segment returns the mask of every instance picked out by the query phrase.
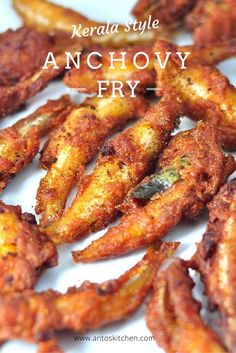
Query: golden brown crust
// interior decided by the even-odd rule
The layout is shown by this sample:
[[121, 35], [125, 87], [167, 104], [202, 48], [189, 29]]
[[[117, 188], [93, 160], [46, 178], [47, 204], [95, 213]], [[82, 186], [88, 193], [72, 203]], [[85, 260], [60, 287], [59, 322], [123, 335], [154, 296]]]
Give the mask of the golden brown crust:
[[91, 232], [104, 228], [116, 216], [118, 211], [116, 207], [122, 203], [130, 188], [138, 183], [150, 170], [159, 153], [165, 145], [174, 127], [176, 118], [181, 114], [179, 103], [172, 97], [171, 101], [165, 99], [155, 106], [150, 108], [145, 117], [141, 119], [132, 127], [117, 136], [104, 145], [102, 149], [93, 173], [83, 179], [79, 187], [77, 195], [73, 202], [71, 207], [67, 209], [61, 219], [42, 229], [55, 243], [71, 242]]
[[46, 236], [39, 232], [34, 216], [30, 214], [24, 213], [22, 214], [20, 206], [9, 206], [0, 201], [0, 238], [1, 242], [0, 251], [0, 290], [1, 294], [25, 290], [34, 288], [40, 274], [45, 270], [56, 265], [57, 263], [57, 252], [55, 246], [48, 240]]
[[178, 246], [178, 243], [162, 243], [154, 246], [148, 249], [147, 253], [139, 263], [116, 280], [112, 280], [99, 284], [91, 283], [87, 281], [82, 284], [79, 288], [70, 288], [66, 294], [61, 294], [54, 291], [49, 291], [41, 293], [36, 293], [32, 291], [26, 291], [23, 293], [15, 293], [1, 296], [0, 301], [0, 313], [1, 321], [5, 323], [0, 328], [0, 337], [1, 341], [9, 339], [18, 338], [40, 343], [39, 342], [51, 340], [55, 331], [60, 331], [65, 329], [80, 332], [84, 332], [125, 319], [129, 315], [139, 307], [152, 285], [153, 278], [156, 272], [166, 258], [172, 255]]
[[204, 352], [213, 353], [227, 353], [221, 344], [220, 339], [212, 329], [205, 325], [200, 315], [201, 304], [195, 300], [192, 295], [192, 290], [194, 284], [188, 273], [188, 269], [184, 260], [176, 259], [166, 270], [160, 271], [154, 280], [154, 292], [148, 305], [147, 310], [147, 325], [154, 336], [158, 345], [162, 347], [166, 353], [173, 353], [177, 352], [186, 353], [200, 353]]
[[[26, 100], [34, 95], [45, 87], [49, 81], [63, 71], [66, 63], [66, 59], [64, 55], [64, 50], [68, 48], [68, 44], [64, 43], [62, 52], [62, 42], [58, 47], [58, 38], [62, 36], [58, 34], [54, 37], [51, 37], [46, 34], [40, 33], [23, 27], [15, 31], [9, 30], [0, 35], [0, 96], [1, 100], [0, 111], [0, 118], [18, 109], [24, 104]], [[58, 53], [55, 58], [60, 69], [53, 69], [52, 65], [48, 65], [49, 69], [42, 69], [49, 51]], [[69, 49], [75, 50], [75, 43]], [[78, 43], [76, 46], [80, 50]]]
[[[54, 65], [51, 64], [47, 65], [48, 69], [44, 69], [40, 68], [31, 76], [21, 81], [14, 85], [8, 86], [0, 86], [0, 96], [1, 100], [0, 111], [0, 118], [5, 116], [10, 113], [15, 111], [21, 107], [28, 99], [32, 97], [37, 93], [44, 89], [49, 83], [53, 79], [61, 73], [65, 69], [66, 63], [66, 58], [64, 53], [59, 54], [55, 57], [55, 61], [59, 69], [54, 69]], [[72, 55], [75, 55], [75, 52], [81, 50], [81, 46], [76, 45], [71, 47], [65, 48], [65, 51], [70, 51]]]
[[170, 59], [165, 70], [160, 70], [158, 64], [156, 64], [157, 76], [157, 83], [160, 90], [157, 94], [164, 95], [171, 92], [179, 97], [182, 101], [185, 114], [192, 118], [199, 120], [203, 119], [215, 127], [218, 131], [221, 144], [224, 147], [231, 150], [236, 148], [236, 114], [235, 107], [236, 89], [230, 84], [229, 80], [218, 71], [215, 67], [200, 63], [186, 62], [186, 69], [182, 70], [179, 67], [179, 60], [174, 54], [176, 51], [176, 47], [170, 43], [158, 41], [155, 46], [155, 50], [160, 51], [163, 59], [167, 50], [173, 53]]
[[55, 31], [53, 30], [58, 30], [71, 33], [72, 29], [72, 25], [77, 25], [82, 24], [83, 28], [85, 27], [89, 27], [98, 25], [98, 22], [90, 20], [78, 12], [76, 12], [68, 8], [63, 7], [44, 0], [34, 0], [33, 2], [29, 0], [13, 0], [13, 4], [14, 8], [22, 18], [25, 26], [29, 28], [33, 28], [39, 31], [46, 32], [46, 33]]
[[[185, 158], [187, 162], [186, 166], [178, 171], [179, 175], [178, 180], [172, 185], [162, 192], [157, 192], [148, 200], [144, 204], [138, 200], [133, 201], [132, 199], [125, 203], [125, 211], [129, 210], [129, 214], [125, 214], [121, 219], [118, 225], [109, 229], [105, 235], [91, 243], [88, 247], [83, 250], [73, 252], [73, 257], [75, 261], [87, 262], [107, 258], [114, 257], [137, 249], [151, 243], [164, 236], [184, 217], [196, 219], [205, 205], [214, 195], [222, 184], [226, 176], [224, 173], [225, 162], [230, 163], [231, 167], [230, 174], [235, 170], [235, 162], [225, 157], [221, 150], [215, 133], [208, 124], [201, 122], [194, 129], [177, 134], [170, 142], [169, 146], [165, 149], [160, 160], [160, 167], [164, 170], [175, 172], [176, 164], [178, 165], [180, 159]], [[137, 206], [133, 208], [133, 202], [138, 202]], [[146, 178], [149, 180], [152, 176]]]
[[17, 31], [8, 30], [5, 32], [0, 34], [0, 86], [11, 86], [31, 76], [42, 66], [49, 51], [52, 50], [52, 43], [48, 35], [29, 29], [23, 27], [16, 30]]
[[29, 116], [20, 120], [12, 126], [6, 129], [0, 130], [0, 192], [6, 187], [12, 177], [16, 174], [23, 168], [29, 165], [39, 150], [40, 144], [40, 138], [64, 120], [67, 114], [73, 106], [68, 96], [63, 96], [57, 100], [49, 100], [46, 104], [39, 108]]
[[63, 212], [68, 194], [74, 185], [75, 181], [78, 183], [83, 175], [87, 164], [93, 159], [108, 136], [113, 132], [123, 126], [125, 122], [135, 117], [140, 117], [144, 116], [148, 106], [147, 101], [141, 97], [130, 98], [129, 96], [121, 97], [104, 96], [103, 98], [92, 98], [88, 99], [79, 107], [73, 109], [67, 117], [65, 122], [53, 133], [43, 150], [41, 158], [41, 165], [48, 170], [46, 176], [42, 179], [36, 196], [37, 200], [36, 212], [42, 215], [40, 223], [45, 226], [59, 219]]
[[236, 261], [235, 249], [236, 237], [235, 227], [236, 227], [236, 179], [223, 186], [221, 190], [209, 205], [209, 220], [207, 228], [202, 240], [198, 246], [197, 251], [192, 260], [192, 264], [201, 274], [205, 286], [205, 290], [212, 304], [216, 306], [220, 313], [220, 322], [222, 329], [225, 343], [229, 351], [234, 351], [236, 346], [236, 341], [235, 322], [236, 318], [235, 295], [235, 271], [234, 269]]
[[231, 39], [223, 40], [216, 43], [211, 43], [201, 44], [203, 43], [193, 45], [185, 46], [177, 46], [176, 48], [178, 52], [191, 52], [187, 60], [187, 67], [191, 61], [191, 63], [203, 63], [211, 65], [215, 65], [222, 61], [232, 57], [236, 57], [236, 39], [235, 38]]
[[236, 32], [236, 5], [235, 0], [198, 0], [196, 5], [192, 12], [187, 16], [185, 21], [187, 29], [193, 30], [194, 39], [195, 43], [201, 45], [201, 44], [218, 42], [229, 39], [235, 38]]
[[135, 6], [132, 12], [135, 17], [140, 20], [146, 20], [151, 14], [152, 18], [152, 22], [157, 18], [161, 24], [167, 24], [171, 26], [180, 24], [179, 23], [193, 7], [196, 1], [197, 0], [139, 0]]

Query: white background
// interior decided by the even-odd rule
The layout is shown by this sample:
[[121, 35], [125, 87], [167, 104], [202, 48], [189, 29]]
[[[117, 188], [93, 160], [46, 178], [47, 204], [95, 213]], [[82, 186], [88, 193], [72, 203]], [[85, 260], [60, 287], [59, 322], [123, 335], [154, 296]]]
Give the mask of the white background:
[[[105, 231], [101, 231], [76, 244], [59, 247], [59, 266], [46, 272], [40, 280], [36, 288], [37, 292], [51, 288], [65, 292], [69, 286], [79, 285], [84, 280], [98, 282], [117, 277], [137, 262], [143, 256], [144, 250], [118, 259], [106, 261], [93, 264], [74, 264], [70, 254], [71, 250], [83, 248], [96, 238], [100, 237]], [[36, 192], [40, 179], [46, 172], [40, 170], [38, 164], [38, 156], [33, 163], [14, 178], [1, 196], [5, 203], [22, 206], [23, 211], [34, 212], [35, 198]], [[67, 1], [57, 0], [56, 3], [75, 9], [95, 20], [119, 22], [125, 22], [129, 17], [129, 13], [136, 1], [132, 0], [86, 0], [71, 0]], [[103, 353], [118, 352], [131, 349], [141, 352], [158, 353], [163, 351], [156, 346], [155, 342], [89, 342], [74, 342], [74, 333], [60, 333], [58, 337], [61, 345], [66, 353], [73, 353], [77, 352], [84, 353], [102, 351]], [[172, 231], [166, 239], [171, 240], [180, 240], [182, 244], [177, 254], [184, 258], [189, 258], [195, 250], [195, 243], [200, 240], [205, 227], [207, 217], [205, 213], [198, 222], [183, 222]], [[70, 89], [66, 88], [62, 82], [53, 82], [45, 90], [29, 101], [25, 110], [4, 118], [0, 122], [0, 129], [9, 126], [19, 119], [28, 115], [49, 99], [58, 98], [63, 94], [69, 93], [75, 101], [79, 103], [83, 97]], [[124, 322], [91, 333], [87, 335], [135, 335], [140, 336], [151, 335], [145, 324], [145, 303], [137, 312]], [[0, 0], [0, 31], [4, 31], [9, 28], [15, 29], [21, 25], [21, 21], [11, 6], [11, 0]], [[0, 349], [1, 353], [29, 353], [35, 352], [37, 346], [19, 341], [11, 341], [2, 345]], [[228, 76], [232, 83], [236, 84], [235, 68], [235, 59], [231, 59], [219, 66], [222, 72]], [[195, 125], [185, 117], [181, 124], [181, 129], [188, 129]], [[180, 35], [177, 41], [183, 44], [189, 44], [191, 40], [189, 35]]]

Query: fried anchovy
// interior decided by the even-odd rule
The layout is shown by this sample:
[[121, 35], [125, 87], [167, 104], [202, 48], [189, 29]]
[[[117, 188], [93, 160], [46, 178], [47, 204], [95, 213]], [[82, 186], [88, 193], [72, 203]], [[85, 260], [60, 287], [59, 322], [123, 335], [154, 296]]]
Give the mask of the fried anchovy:
[[[158, 62], [155, 64], [157, 72], [157, 84], [160, 89], [158, 92], [161, 96], [170, 93], [177, 95], [182, 102], [185, 114], [194, 119], [206, 121], [217, 129], [219, 136], [221, 145], [226, 148], [232, 150], [236, 148], [236, 111], [235, 106], [236, 92], [236, 88], [230, 84], [229, 80], [218, 71], [214, 66], [205, 64], [198, 62], [188, 62], [185, 69], [181, 70], [179, 60], [175, 55], [171, 55], [165, 70], [160, 70]], [[165, 58], [166, 52], [176, 53], [177, 47], [169, 43], [158, 41], [155, 46], [155, 50], [160, 52], [161, 59]]]
[[37, 343], [51, 341], [55, 331], [72, 330], [80, 333], [96, 329], [105, 325], [125, 319], [139, 307], [152, 286], [152, 282], [157, 270], [166, 259], [173, 254], [179, 243], [161, 243], [149, 248], [143, 259], [135, 266], [126, 272], [116, 280], [112, 280], [99, 284], [91, 283], [87, 281], [82, 284], [79, 288], [70, 288], [65, 295], [51, 290], [46, 292], [38, 293], [31, 291], [26, 291], [23, 293], [15, 293], [1, 296], [0, 305], [0, 338], [2, 342], [9, 339], [23, 339]]
[[[77, 31], [81, 35], [83, 30], [97, 28], [103, 26], [107, 27], [106, 23], [93, 21], [80, 14], [80, 13], [45, 0], [34, 0], [33, 2], [29, 0], [13, 0], [13, 5], [15, 9], [21, 17], [26, 27], [33, 28], [43, 32], [52, 32], [56, 30], [62, 31], [71, 34], [73, 26], [77, 26]], [[102, 35], [97, 34], [94, 30], [92, 35], [86, 36], [86, 41], [85, 45], [88, 46], [92, 44], [96, 44], [102, 46], [115, 47], [119, 47], [128, 45], [132, 45], [140, 43], [153, 43], [157, 38], [168, 39], [170, 36], [170, 32], [166, 26], [160, 24], [159, 28], [146, 29], [142, 35], [136, 30], [130, 28], [130, 32], [126, 30], [125, 26], [119, 25], [118, 31], [111, 31], [112, 23], [109, 27], [109, 32]], [[69, 35], [67, 40], [70, 41]]]
[[[40, 68], [30, 77], [14, 85], [10, 86], [0, 86], [0, 96], [1, 100], [0, 109], [0, 118], [5, 116], [10, 113], [15, 111], [21, 107], [28, 99], [32, 97], [37, 93], [44, 89], [49, 83], [53, 79], [61, 73], [65, 68], [67, 59], [64, 52], [59, 54], [55, 58], [57, 68], [55, 68], [53, 64], [49, 64], [47, 69]], [[81, 50], [81, 46], [77, 44], [63, 49], [65, 51], [69, 51], [73, 57], [77, 51]]]
[[22, 119], [10, 127], [2, 130], [0, 130], [0, 191], [2, 191], [6, 186], [11, 178], [23, 168], [30, 163], [38, 152], [40, 147], [40, 138], [60, 123], [63, 122], [66, 116], [73, 106], [68, 96], [64, 96], [57, 100], [50, 100], [43, 106], [38, 109], [28, 117]]
[[4, 32], [0, 33], [0, 86], [12, 86], [32, 76], [39, 68], [43, 66], [46, 57], [49, 51], [54, 51], [54, 44], [49, 35], [45, 33], [41, 33], [32, 29], [21, 27], [15, 30], [9, 29]]
[[235, 351], [236, 343], [236, 313], [235, 292], [236, 288], [235, 283], [235, 272], [236, 256], [235, 252], [236, 236], [236, 180], [234, 179], [224, 186], [209, 205], [209, 220], [207, 228], [202, 240], [198, 246], [197, 251], [192, 260], [193, 265], [201, 274], [205, 289], [210, 301], [218, 310], [220, 314], [220, 318], [219, 323], [221, 327], [225, 344], [231, 353]]
[[57, 252], [55, 246], [48, 240], [46, 236], [39, 232], [34, 216], [28, 213], [22, 213], [20, 206], [9, 206], [0, 201], [0, 294], [21, 291], [28, 289], [33, 289], [37, 281], [39, 276], [44, 270], [57, 264]]
[[49, 140], [46, 144], [41, 157], [41, 165], [48, 170], [47, 174], [41, 181], [36, 197], [37, 201], [36, 212], [41, 215], [40, 223], [45, 226], [59, 219], [63, 212], [67, 197], [73, 186], [75, 181], [79, 182], [84, 173], [86, 166], [98, 152], [106, 137], [119, 128], [127, 121], [135, 117], [144, 117], [148, 104], [144, 98], [137, 96], [131, 99], [129, 96], [119, 97], [106, 96], [102, 98], [95, 97], [86, 100], [83, 105], [72, 110], [66, 118], [65, 122], [51, 135]]
[[185, 20], [185, 24], [187, 29], [193, 31], [193, 38], [195, 43], [201, 45], [219, 42], [230, 39], [234, 39], [236, 34], [236, 13], [235, 0], [198, 0], [195, 7], [194, 6], [193, 11], [188, 14]]
[[132, 127], [115, 137], [102, 147], [96, 166], [92, 174], [84, 178], [79, 186], [78, 193], [71, 206], [59, 220], [42, 229], [55, 243], [72, 242], [81, 237], [89, 233], [106, 227], [109, 222], [114, 219], [118, 212], [117, 206], [122, 203], [129, 190], [139, 182], [150, 170], [159, 153], [165, 145], [170, 136], [171, 131], [173, 130], [176, 118], [181, 114], [179, 103], [172, 97], [171, 103], [169, 100], [163, 100], [155, 106], [150, 108], [145, 117], [141, 119]]
[[201, 304], [193, 298], [192, 291], [194, 284], [188, 273], [188, 269], [186, 264], [183, 260], [177, 259], [165, 270], [160, 271], [154, 280], [154, 291], [147, 308], [147, 325], [155, 338], [158, 345], [164, 349], [166, 353], [180, 352], [183, 353], [226, 353], [226, 351], [221, 343], [219, 338], [215, 332], [204, 323], [200, 315]]
[[[105, 235], [91, 243], [88, 247], [80, 251], [73, 251], [73, 257], [76, 262], [86, 262], [113, 257], [130, 252], [151, 243], [164, 236], [185, 217], [195, 219], [200, 213], [207, 203], [214, 195], [225, 180], [225, 178], [235, 170], [235, 163], [232, 156], [225, 157], [219, 145], [217, 136], [210, 126], [206, 123], [201, 122], [192, 130], [181, 132], [173, 137], [169, 145], [164, 151], [160, 161], [160, 166], [162, 170], [176, 168], [179, 162], [178, 171], [180, 178], [176, 182], [163, 192], [155, 193], [152, 198], [143, 204], [143, 200], [132, 198], [132, 191], [123, 205], [126, 212], [121, 219], [118, 225], [109, 229]], [[151, 177], [147, 177], [148, 183]], [[185, 162], [183, 167], [183, 156]]]
[[151, 14], [151, 20], [154, 21], [157, 19], [162, 23], [167, 24], [172, 27], [175, 26], [179, 26], [181, 21], [182, 22], [187, 13], [189, 13], [194, 6], [197, 0], [142, 0], [138, 0], [133, 9], [132, 12], [135, 17], [140, 20], [146, 20]]

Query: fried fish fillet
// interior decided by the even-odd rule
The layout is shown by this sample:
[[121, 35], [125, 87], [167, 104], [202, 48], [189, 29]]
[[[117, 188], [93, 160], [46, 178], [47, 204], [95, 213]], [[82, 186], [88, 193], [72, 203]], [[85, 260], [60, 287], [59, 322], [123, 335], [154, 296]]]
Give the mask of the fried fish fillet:
[[22, 213], [20, 206], [9, 206], [0, 201], [0, 294], [20, 291], [24, 291], [26, 289], [33, 289], [39, 277], [46, 269], [57, 265], [57, 254], [56, 247], [48, 240], [46, 236], [39, 232], [34, 216], [28, 213]]
[[0, 130], [0, 193], [6, 186], [12, 177], [31, 162], [35, 156], [39, 152], [40, 144], [40, 138], [59, 124], [65, 120], [66, 116], [73, 107], [73, 105], [68, 96], [63, 96], [57, 100], [49, 100], [46, 104], [39, 108], [29, 116], [20, 120], [12, 126], [6, 129]]
[[[13, 5], [15, 9], [21, 17], [26, 27], [33, 28], [43, 32], [51, 32], [57, 30], [63, 31], [71, 34], [73, 27], [71, 26], [76, 26], [79, 31], [79, 35], [81, 36], [83, 30], [101, 27], [102, 26], [107, 26], [107, 24], [105, 23], [93, 21], [80, 14], [80, 13], [68, 8], [63, 7], [45, 0], [13, 0]], [[167, 28], [161, 25], [156, 29], [146, 29], [142, 35], [137, 31], [130, 28], [130, 31], [125, 31], [126, 27], [120, 24], [117, 32], [112, 33], [112, 23], [109, 27], [109, 33], [98, 35], [94, 30], [92, 35], [88, 35], [88, 30], [86, 35], [87, 45], [96, 44], [104, 46], [120, 47], [126, 45], [131, 45], [148, 42], [154, 42], [158, 38], [166, 39], [170, 37], [170, 34]]]
[[222, 345], [219, 338], [213, 330], [204, 323], [200, 315], [201, 304], [193, 298], [192, 291], [194, 284], [188, 273], [188, 269], [185, 262], [180, 259], [175, 259], [166, 270], [160, 271], [154, 280], [154, 291], [147, 308], [147, 325], [155, 338], [158, 345], [164, 349], [166, 353], [201, 353], [205, 352], [210, 353], [227, 353]]
[[197, 0], [138, 0], [132, 12], [135, 17], [140, 20], [145, 20], [151, 15], [152, 22], [157, 19], [162, 23], [167, 24], [171, 26], [180, 24], [180, 23], [186, 15], [194, 6]]
[[[157, 84], [160, 89], [156, 94], [164, 95], [170, 92], [179, 96], [182, 101], [185, 113], [192, 118], [199, 120], [203, 119], [212, 125], [218, 130], [221, 144], [224, 147], [230, 150], [236, 148], [236, 110], [235, 105], [236, 95], [236, 91], [235, 87], [231, 85], [228, 79], [223, 75], [213, 66], [200, 63], [187, 62], [185, 71], [180, 69], [178, 59], [175, 55], [172, 55], [167, 65], [165, 70], [160, 70], [158, 63], [156, 64], [157, 76]], [[155, 46], [155, 50], [159, 51], [164, 59], [167, 50], [175, 54], [176, 48], [174, 45], [162, 41], [158, 41]]]
[[116, 280], [112, 280], [99, 284], [91, 283], [87, 281], [82, 284], [79, 288], [70, 288], [64, 295], [51, 290], [46, 292], [38, 293], [31, 291], [26, 291], [23, 293], [15, 293], [1, 296], [0, 301], [0, 339], [3, 341], [16, 338], [38, 343], [43, 342], [52, 341], [54, 332], [64, 330], [72, 330], [80, 333], [96, 329], [105, 325], [125, 319], [139, 307], [146, 296], [152, 285], [153, 278], [164, 260], [173, 254], [179, 243], [162, 243], [149, 248], [147, 253], [141, 261]]
[[52, 135], [44, 148], [41, 158], [41, 165], [48, 170], [47, 174], [41, 181], [36, 197], [37, 201], [36, 212], [42, 215], [40, 223], [43, 225], [47, 225], [60, 218], [63, 212], [67, 197], [73, 186], [76, 180], [78, 182], [84, 173], [86, 166], [95, 156], [104, 142], [105, 138], [123, 125], [127, 121], [135, 117], [143, 117], [148, 107], [147, 101], [141, 97], [130, 98], [129, 96], [121, 97], [106, 96], [102, 98], [90, 98], [85, 101], [82, 106], [76, 108], [71, 111], [64, 122]]
[[[110, 80], [116, 80], [121, 81], [125, 90], [131, 90], [127, 82], [128, 80], [134, 87], [135, 81], [140, 81], [135, 90], [136, 93], [146, 94], [149, 91], [146, 89], [155, 88], [156, 78], [156, 72], [154, 66], [154, 56], [152, 47], [148, 46], [133, 46], [135, 47], [123, 48], [116, 50], [112, 50], [108, 48], [94, 48], [90, 52], [86, 51], [82, 52], [80, 68], [73, 68], [67, 72], [64, 78], [65, 84], [84, 93], [98, 93], [98, 81], [103, 80], [108, 80], [110, 85], [106, 86], [107, 91], [112, 89]], [[236, 56], [236, 39], [233, 40], [205, 45], [183, 46], [176, 47], [176, 51], [183, 52], [191, 53], [187, 59], [187, 66], [189, 62], [202, 62], [214, 65], [228, 58]], [[114, 58], [121, 58], [121, 53], [125, 51], [125, 68], [120, 61], [114, 62], [114, 68], [111, 67], [110, 58], [110, 52], [114, 52]], [[92, 65], [96, 67], [102, 64], [101, 68], [95, 70], [89, 67], [88, 62], [88, 56], [93, 52], [97, 52], [99, 56], [93, 55], [90, 60]], [[149, 63], [145, 68], [146, 62], [145, 54], [150, 58]], [[133, 57], [140, 52], [145, 53], [137, 56], [136, 64]], [[145, 67], [143, 70], [138, 67]]]
[[49, 51], [52, 50], [52, 43], [49, 36], [43, 33], [39, 33], [32, 29], [20, 28], [15, 31], [9, 30], [3, 33], [0, 33], [0, 86], [11, 86], [30, 77], [42, 66]]
[[118, 212], [117, 206], [122, 203], [129, 190], [139, 182], [146, 175], [150, 172], [159, 153], [166, 144], [175, 125], [176, 119], [181, 113], [181, 108], [173, 96], [172, 99], [163, 100], [155, 106], [149, 109], [144, 118], [141, 119], [132, 127], [123, 132], [112, 139], [102, 147], [97, 163], [93, 172], [82, 180], [79, 186], [77, 194], [70, 208], [68, 208], [60, 219], [46, 227], [42, 227], [42, 230], [57, 244], [68, 242], [72, 242], [92, 232], [106, 227], [109, 222], [114, 219]]
[[236, 179], [223, 186], [221, 190], [209, 205], [209, 220], [207, 228], [202, 240], [199, 245], [196, 253], [193, 258], [192, 262], [194, 266], [201, 274], [203, 282], [205, 286], [205, 290], [212, 304], [216, 306], [220, 313], [220, 318], [219, 323], [221, 327], [224, 340], [226, 345], [230, 352], [236, 351], [236, 314], [235, 291], [235, 273], [234, 268], [236, 261], [235, 247], [236, 241]]
[[212, 198], [225, 179], [235, 168], [235, 163], [232, 156], [225, 157], [219, 145], [215, 131], [206, 123], [199, 122], [194, 129], [179, 133], [173, 137], [168, 146], [164, 151], [159, 163], [161, 169], [158, 173], [148, 177], [142, 181], [140, 185], [133, 190], [124, 204], [124, 208], [127, 213], [121, 219], [118, 225], [109, 229], [105, 235], [91, 243], [88, 247], [83, 250], [73, 252], [73, 257], [76, 262], [89, 262], [121, 255], [145, 246], [164, 236], [180, 222], [183, 217], [193, 219], [197, 218], [207, 202]]
[[236, 0], [198, 0], [196, 5], [193, 10], [186, 18], [185, 22], [187, 28], [193, 31], [194, 42], [199, 45], [208, 43], [219, 42], [223, 40], [235, 38], [236, 34]]

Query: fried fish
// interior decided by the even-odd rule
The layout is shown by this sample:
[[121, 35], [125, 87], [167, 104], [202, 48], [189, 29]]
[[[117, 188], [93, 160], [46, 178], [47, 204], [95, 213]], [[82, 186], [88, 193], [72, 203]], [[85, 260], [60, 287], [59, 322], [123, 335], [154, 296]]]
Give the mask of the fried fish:
[[143, 259], [135, 266], [126, 272], [116, 280], [112, 280], [99, 284], [91, 283], [87, 281], [82, 284], [79, 288], [69, 288], [67, 292], [63, 294], [50, 290], [45, 292], [39, 293], [31, 291], [26, 291], [23, 293], [14, 293], [6, 295], [1, 295], [0, 302], [0, 338], [2, 342], [9, 339], [21, 339], [42, 344], [47, 347], [47, 344], [55, 343], [54, 336], [54, 331], [71, 330], [81, 333], [96, 329], [114, 322], [120, 321], [126, 318], [140, 306], [152, 286], [152, 282], [157, 270], [166, 259], [173, 254], [179, 243], [162, 243], [149, 248]]
[[125, 122], [135, 117], [144, 117], [148, 104], [144, 98], [137, 96], [131, 99], [128, 95], [124, 97], [114, 96], [108, 95], [102, 98], [97, 97], [86, 99], [82, 105], [73, 109], [68, 115], [64, 123], [57, 128], [50, 137], [43, 150], [41, 157], [41, 166], [48, 170], [46, 176], [40, 181], [40, 185], [36, 197], [37, 201], [36, 212], [41, 215], [41, 225], [47, 225], [59, 219], [63, 212], [68, 195], [75, 183], [78, 183], [83, 175], [87, 164], [93, 159], [108, 136], [113, 132], [123, 126]]
[[200, 313], [201, 306], [199, 302], [193, 298], [192, 291], [194, 284], [188, 273], [188, 268], [185, 262], [180, 259], [175, 259], [166, 270], [160, 271], [154, 280], [154, 291], [147, 308], [147, 325], [154, 336], [158, 345], [164, 349], [166, 353], [174, 353], [178, 352], [185, 353], [225, 353], [227, 352], [221, 343], [220, 339], [214, 331], [203, 322]]
[[225, 157], [219, 145], [216, 133], [207, 123], [199, 122], [194, 129], [179, 133], [173, 137], [168, 146], [164, 151], [159, 163], [161, 169], [158, 173], [148, 177], [142, 181], [140, 185], [133, 189], [123, 207], [126, 212], [121, 219], [118, 225], [109, 229], [105, 235], [91, 243], [88, 247], [83, 250], [73, 252], [73, 257], [76, 262], [89, 262], [121, 255], [145, 246], [164, 236], [180, 222], [182, 218], [196, 219], [206, 204], [214, 195], [225, 180], [235, 169], [235, 163], [232, 156]]
[[0, 33], [0, 86], [12, 86], [30, 77], [42, 66], [49, 51], [52, 50], [53, 44], [48, 34], [40, 33], [32, 29], [28, 29], [23, 27], [16, 30], [8, 30], [4, 33]]
[[0, 294], [18, 292], [28, 289], [33, 289], [39, 277], [46, 269], [57, 265], [57, 252], [56, 248], [48, 239], [48, 238], [39, 231], [36, 221], [33, 215], [28, 213], [22, 213], [20, 206], [9, 206], [0, 201]]
[[[84, 30], [86, 35], [87, 46], [93, 44], [104, 46], [117, 47], [121, 47], [125, 45], [131, 45], [148, 42], [148, 43], [153, 42], [158, 38], [163, 39], [168, 39], [170, 34], [167, 28], [161, 25], [158, 29], [152, 28], [146, 29], [142, 35], [137, 31], [131, 28], [128, 32], [126, 26], [120, 25], [116, 31], [112, 31], [113, 24], [108, 25], [105, 23], [93, 21], [80, 14], [80, 13], [68, 8], [63, 7], [45, 0], [13, 0], [13, 5], [15, 9], [22, 18], [25, 26], [31, 28], [44, 32], [51, 32], [58, 30], [69, 33], [71, 37], [73, 26], [77, 26], [78, 34], [76, 31], [76, 35], [81, 36], [77, 39], [84, 35], [83, 32]], [[96, 30], [100, 27], [103, 34], [103, 27], [108, 27], [108, 31], [100, 36]], [[68, 42], [70, 39], [68, 35]]]
[[176, 122], [176, 118], [181, 114], [181, 108], [178, 102], [172, 96], [171, 100], [163, 100], [153, 107], [149, 109], [144, 118], [140, 119], [135, 125], [113, 138], [102, 147], [97, 163], [93, 172], [82, 180], [79, 186], [77, 194], [70, 208], [68, 208], [60, 219], [46, 227], [42, 227], [42, 230], [56, 243], [72, 242], [92, 232], [106, 227], [109, 222], [114, 219], [118, 212], [117, 206], [122, 203], [129, 190], [139, 182], [146, 175], [150, 172], [159, 153], [163, 148], [168, 140]]
[[151, 14], [152, 21], [155, 21], [157, 19], [162, 23], [166, 24], [172, 27], [180, 25], [182, 21], [188, 12], [192, 9], [195, 4], [197, 0], [139, 0], [136, 4], [132, 12], [135, 17], [140, 20], [146, 20]]
[[[50, 81], [56, 77], [65, 70], [66, 65], [68, 60], [64, 52], [56, 55], [54, 63], [50, 63], [46, 68], [39, 67], [31, 76], [27, 75], [22, 77], [22, 79], [16, 83], [5, 86], [0, 86], [0, 98], [1, 102], [0, 107], [0, 118], [6, 116], [6, 115], [15, 111], [20, 108], [25, 104], [27, 100], [35, 95], [42, 90], [48, 85]], [[65, 47], [64, 50], [70, 52], [72, 57], [76, 52], [81, 50], [81, 45], [74, 44], [71, 46]], [[23, 75], [24, 71], [22, 68], [17, 75], [21, 74]], [[24, 63], [21, 63], [21, 65], [27, 65], [28, 60]], [[37, 49], [35, 49], [39, 58], [40, 56]], [[24, 53], [24, 51], [20, 50], [19, 53]], [[31, 60], [33, 56], [32, 55], [28, 58]], [[8, 81], [10, 78], [8, 75]]]
[[57, 100], [50, 100], [44, 105], [39, 108], [29, 116], [20, 120], [12, 126], [6, 129], [0, 130], [0, 193], [6, 187], [12, 177], [18, 173], [23, 168], [30, 164], [34, 157], [39, 152], [40, 144], [40, 138], [59, 124], [63, 122], [66, 116], [73, 106], [68, 96], [63, 96]]
[[235, 0], [198, 0], [192, 12], [188, 14], [185, 20], [186, 27], [192, 31], [193, 31], [194, 42], [200, 45], [210, 43], [214, 43], [226, 40], [235, 38], [236, 32], [236, 4]]
[[[213, 66], [202, 63], [192, 63], [190, 60], [186, 65], [186, 70], [179, 70], [179, 59], [174, 55], [172, 55], [167, 65], [165, 70], [160, 70], [157, 62], [156, 66], [157, 74], [157, 84], [159, 88], [158, 95], [173, 94], [177, 95], [182, 102], [184, 111], [186, 115], [197, 120], [203, 119], [213, 126], [218, 130], [221, 145], [229, 150], [236, 149], [236, 112], [235, 108], [236, 90], [234, 86], [230, 84], [229, 80]], [[175, 53], [176, 46], [166, 42], [158, 41], [154, 48], [161, 53], [161, 57], [165, 57], [166, 50]]]
[[235, 276], [234, 267], [236, 259], [235, 251], [236, 237], [236, 180], [234, 179], [222, 187], [220, 191], [209, 205], [209, 220], [206, 232], [204, 233], [202, 241], [198, 245], [197, 251], [192, 260], [192, 266], [200, 272], [205, 287], [205, 291], [212, 305], [219, 311], [220, 315], [218, 324], [220, 325], [226, 347], [232, 352], [236, 349], [236, 330], [235, 326], [236, 320], [235, 289]]

